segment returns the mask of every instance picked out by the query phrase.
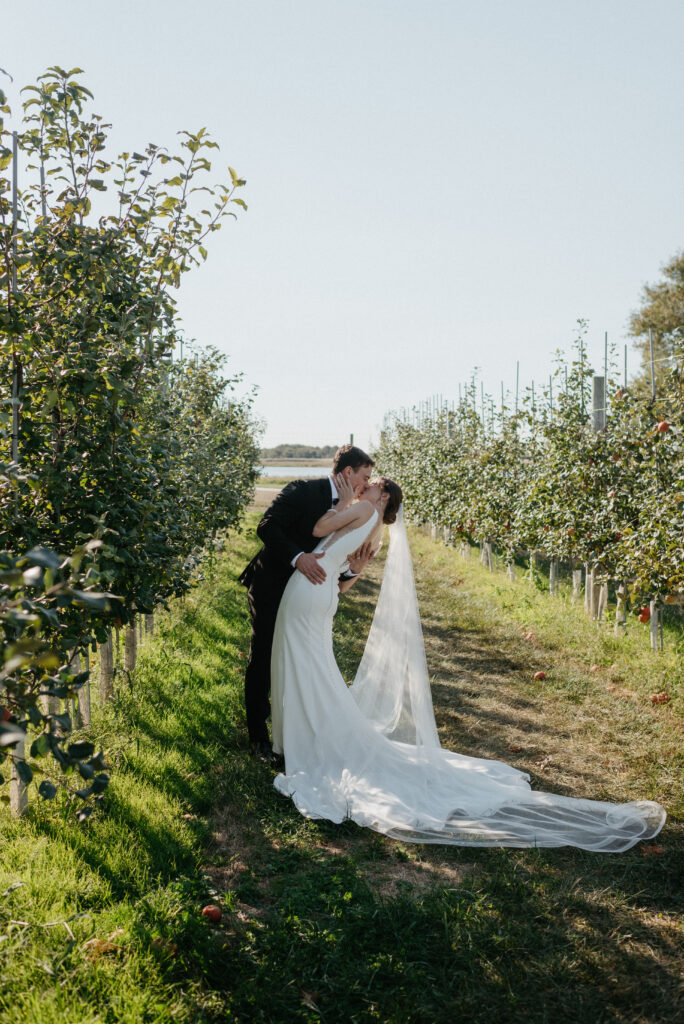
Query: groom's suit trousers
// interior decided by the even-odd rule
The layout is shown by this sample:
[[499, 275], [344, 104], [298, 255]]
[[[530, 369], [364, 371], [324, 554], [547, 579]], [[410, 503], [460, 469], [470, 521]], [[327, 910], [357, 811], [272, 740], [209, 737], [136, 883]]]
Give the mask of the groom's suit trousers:
[[312, 532], [316, 522], [331, 506], [332, 493], [329, 479], [295, 480], [283, 489], [266, 511], [257, 528], [257, 534], [265, 545], [240, 575], [240, 582], [247, 586], [252, 629], [250, 652], [245, 675], [245, 707], [250, 742], [268, 741], [267, 719], [270, 713], [270, 666], [274, 627], [281, 598], [288, 581], [294, 570], [290, 562], [301, 552], [311, 552], [318, 542]]

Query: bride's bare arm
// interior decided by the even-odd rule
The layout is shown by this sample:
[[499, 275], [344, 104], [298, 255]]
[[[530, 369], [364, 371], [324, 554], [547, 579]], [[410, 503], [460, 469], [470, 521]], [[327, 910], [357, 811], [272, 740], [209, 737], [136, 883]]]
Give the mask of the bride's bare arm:
[[317, 522], [313, 529], [313, 536], [321, 538], [347, 526], [358, 526], [368, 521], [374, 510], [374, 505], [368, 501], [362, 500], [340, 511], [334, 508], [325, 513]]

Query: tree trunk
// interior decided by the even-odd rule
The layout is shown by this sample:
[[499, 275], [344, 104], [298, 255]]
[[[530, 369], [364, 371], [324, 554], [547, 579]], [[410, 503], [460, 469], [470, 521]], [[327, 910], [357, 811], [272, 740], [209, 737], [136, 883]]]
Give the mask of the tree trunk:
[[626, 588], [624, 582], [619, 584], [616, 590], [616, 599], [617, 601], [614, 634], [618, 635], [621, 627], [625, 627], [627, 618], [626, 609]]
[[155, 634], [154, 633], [154, 614], [145, 614], [145, 632], [151, 635]]
[[25, 811], [28, 804], [28, 798], [27, 785], [20, 780], [17, 770], [17, 763], [25, 761], [25, 741], [23, 740], [15, 746], [11, 755], [10, 794], [10, 809], [12, 817], [20, 817]]
[[581, 599], [582, 583], [582, 575], [583, 571], [580, 567], [579, 569], [573, 569], [572, 574], [573, 589], [572, 590], [572, 601], [576, 603]]

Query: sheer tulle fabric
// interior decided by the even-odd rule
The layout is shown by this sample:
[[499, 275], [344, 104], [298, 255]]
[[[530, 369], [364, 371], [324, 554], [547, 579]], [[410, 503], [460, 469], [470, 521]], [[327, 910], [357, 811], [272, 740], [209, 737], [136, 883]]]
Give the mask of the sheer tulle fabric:
[[298, 572], [290, 579], [281, 603], [275, 629], [272, 660], [272, 720], [274, 748], [285, 755], [286, 771], [275, 778], [276, 789], [292, 798], [302, 815], [339, 822], [346, 819], [402, 840], [472, 846], [575, 846], [594, 851], [618, 852], [657, 834], [665, 820], [665, 811], [656, 803], [641, 801], [619, 805], [530, 791], [529, 776], [502, 762], [464, 756], [441, 748], [437, 738], [407, 537], [401, 520], [392, 528], [385, 575], [369, 640], [353, 687], [346, 687], [333, 655], [332, 626], [338, 599], [337, 577], [349, 554], [366, 539], [376, 520], [376, 512], [368, 523], [340, 537], [332, 536], [318, 546], [327, 575], [324, 585], [312, 585]]
[[384, 571], [383, 581], [370, 632], [351, 692], [363, 715], [390, 739], [422, 747], [435, 748], [440, 746], [435, 720], [408, 539], [403, 520], [403, 505], [395, 522], [389, 529], [390, 543]]

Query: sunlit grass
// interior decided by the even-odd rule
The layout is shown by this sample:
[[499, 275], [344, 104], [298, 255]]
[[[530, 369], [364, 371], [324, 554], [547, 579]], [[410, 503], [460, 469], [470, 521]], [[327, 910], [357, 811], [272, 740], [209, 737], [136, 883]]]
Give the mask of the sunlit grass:
[[[494, 1022], [671, 1022], [681, 1012], [682, 890], [681, 781], [679, 771], [681, 681], [670, 635], [664, 656], [651, 655], [644, 629], [631, 624], [621, 647], [565, 599], [551, 599], [523, 580], [513, 584], [412, 531], [417, 581], [441, 742], [468, 753], [500, 757], [530, 771], [535, 787], [612, 800], [661, 795], [672, 818], [655, 844], [610, 857], [573, 850], [478, 850], [401, 844], [354, 826], [304, 820], [272, 787], [273, 772], [247, 757], [241, 690], [249, 633], [245, 595], [235, 578], [257, 545], [237, 536], [217, 562], [216, 575], [157, 620], [155, 637], [144, 647], [135, 686], [122, 688], [94, 727], [113, 769], [105, 810], [79, 829], [36, 800], [23, 821], [0, 818], [0, 895], [18, 881], [23, 884], [0, 898], [0, 1015], [4, 1024], [293, 1021], [490, 1024]], [[334, 640], [344, 675], [352, 679], [369, 628], [380, 578], [381, 558], [341, 602]], [[199, 914], [209, 900], [223, 906], [223, 921], [212, 927]], [[654, 708], [648, 694], [669, 686], [672, 703]], [[543, 685], [531, 679], [541, 667], [548, 673]]]

